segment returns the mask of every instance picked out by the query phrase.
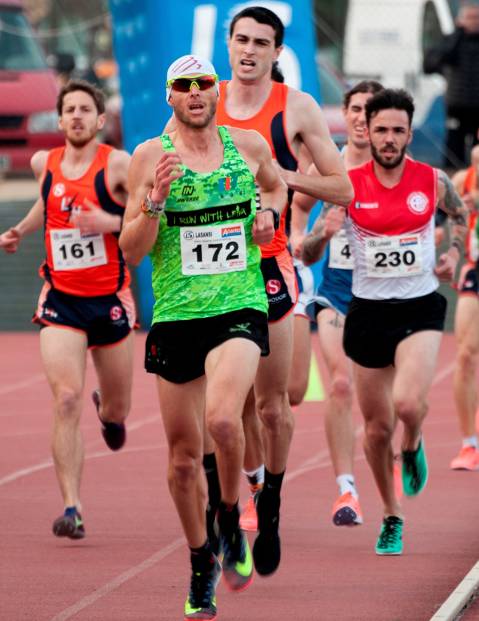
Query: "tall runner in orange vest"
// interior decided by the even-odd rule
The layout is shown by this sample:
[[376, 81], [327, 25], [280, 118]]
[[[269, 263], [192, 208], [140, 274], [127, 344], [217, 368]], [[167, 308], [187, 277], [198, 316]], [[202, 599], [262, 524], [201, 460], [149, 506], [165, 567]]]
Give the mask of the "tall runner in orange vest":
[[466, 243], [466, 261], [461, 270], [458, 285], [458, 298], [455, 315], [455, 335], [457, 343], [456, 363], [453, 381], [454, 396], [462, 438], [462, 446], [458, 455], [451, 461], [450, 466], [452, 470], [479, 470], [478, 430], [476, 426], [476, 412], [478, 405], [476, 378], [479, 356], [479, 282], [477, 268], [479, 257], [479, 234], [478, 230], [479, 194], [479, 147], [474, 147], [471, 156], [471, 166], [467, 169], [457, 172], [452, 180], [456, 189], [461, 196], [469, 211], [468, 218], [468, 233]]
[[126, 198], [128, 154], [99, 143], [96, 136], [105, 123], [104, 94], [89, 83], [79, 80], [68, 83], [60, 92], [57, 103], [59, 126], [65, 136], [65, 147], [35, 153], [30, 164], [40, 185], [40, 197], [24, 219], [0, 236], [0, 247], [10, 254], [16, 251], [23, 237], [43, 228], [46, 256], [39, 273], [45, 280], [33, 321], [41, 326], [40, 342], [43, 365], [54, 398], [53, 457], [64, 505], [64, 513], [52, 523], [55, 536], [81, 539], [86, 535], [81, 514], [80, 487], [84, 455], [80, 424], [87, 355], [90, 348], [100, 387], [92, 395], [101, 424], [103, 437], [111, 450], [120, 450], [126, 439], [125, 420], [129, 412], [133, 365], [132, 328], [137, 321], [130, 287], [130, 276], [118, 244]]
[[[351, 185], [319, 106], [310, 95], [272, 80], [271, 71], [282, 50], [284, 26], [275, 13], [262, 7], [248, 7], [236, 15], [231, 22], [228, 45], [232, 76], [231, 81], [221, 83], [217, 115], [218, 123], [246, 129], [256, 129], [267, 140], [291, 191], [298, 190], [345, 206], [352, 198]], [[254, 389], [257, 411], [265, 430], [265, 471], [263, 488], [257, 496], [258, 534], [254, 544], [253, 553], [256, 570], [263, 575], [269, 575], [277, 569], [280, 561], [279, 517], [280, 495], [294, 425], [288, 397], [288, 380], [290, 375], [293, 343], [293, 311], [297, 298], [297, 292], [292, 259], [287, 247], [284, 214], [273, 241], [262, 246], [262, 270], [269, 302], [270, 357], [260, 362]], [[297, 172], [297, 153], [303, 143], [322, 176], [312, 177]], [[249, 402], [254, 409], [254, 402], [251, 398]]]

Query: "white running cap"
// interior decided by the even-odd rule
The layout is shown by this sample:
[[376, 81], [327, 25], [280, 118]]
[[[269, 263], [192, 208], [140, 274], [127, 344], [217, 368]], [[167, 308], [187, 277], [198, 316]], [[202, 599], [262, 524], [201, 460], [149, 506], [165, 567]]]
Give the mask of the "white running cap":
[[[167, 72], [166, 91], [166, 100], [169, 101], [171, 90], [171, 86], [168, 85], [175, 79], [183, 77], [217, 76], [216, 70], [211, 62], [197, 55], [189, 54], [176, 59], [169, 67]], [[219, 94], [219, 89], [217, 85], [217, 91]]]

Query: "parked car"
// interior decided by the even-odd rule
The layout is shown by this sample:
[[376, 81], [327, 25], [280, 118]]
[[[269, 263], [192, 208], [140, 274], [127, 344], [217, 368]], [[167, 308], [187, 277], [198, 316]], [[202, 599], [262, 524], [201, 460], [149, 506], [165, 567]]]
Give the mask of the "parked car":
[[25, 172], [30, 170], [29, 162], [33, 153], [39, 149], [48, 149], [63, 143], [62, 135], [59, 131], [56, 110], [56, 101], [58, 86], [55, 74], [49, 67], [23, 10], [21, 0], [0, 0], [0, 172]]

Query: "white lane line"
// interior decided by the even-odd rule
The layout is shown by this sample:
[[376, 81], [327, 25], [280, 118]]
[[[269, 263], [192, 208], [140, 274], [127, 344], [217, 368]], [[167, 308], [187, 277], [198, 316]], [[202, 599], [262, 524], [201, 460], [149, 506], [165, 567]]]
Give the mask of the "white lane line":
[[453, 361], [440, 370], [436, 373], [431, 386], [435, 386], [452, 373], [455, 367], [455, 361]]
[[175, 540], [167, 546], [161, 549], [141, 563], [130, 568], [93, 592], [79, 600], [71, 606], [65, 609], [53, 617], [50, 621], [66, 621], [81, 611], [112, 592], [128, 581], [145, 571], [149, 569], [179, 548], [185, 545], [185, 539], [182, 537]]
[[454, 621], [472, 597], [475, 591], [479, 589], [479, 560], [450, 595], [435, 614], [431, 617], [430, 621]]
[[[19, 479], [49, 468], [53, 466], [52, 458], [27, 468], [21, 469], [0, 478], [0, 487], [14, 481]], [[151, 451], [154, 450], [161, 450], [168, 447], [166, 443], [156, 445], [132, 447], [122, 449], [121, 454]], [[107, 457], [111, 457], [116, 454], [108, 450], [89, 453], [85, 455], [85, 460], [95, 459]]]
[[8, 386], [0, 386], [0, 396], [20, 390], [24, 388], [27, 388], [36, 383], [42, 380], [46, 381], [44, 373], [38, 373], [29, 377], [28, 379], [17, 382]]

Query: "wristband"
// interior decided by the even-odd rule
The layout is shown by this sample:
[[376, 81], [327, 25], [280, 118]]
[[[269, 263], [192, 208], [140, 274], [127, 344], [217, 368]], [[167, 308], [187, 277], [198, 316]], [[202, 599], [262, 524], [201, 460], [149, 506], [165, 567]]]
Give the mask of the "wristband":
[[260, 210], [264, 212], [269, 211], [273, 214], [274, 224], [274, 230], [278, 230], [280, 223], [280, 216], [279, 212], [275, 209], [271, 207], [270, 207], [265, 208]]
[[148, 194], [141, 203], [140, 207], [142, 212], [146, 215], [151, 218], [158, 218], [164, 213], [165, 205], [165, 201], [160, 202], [156, 202], [152, 200], [149, 192]]

